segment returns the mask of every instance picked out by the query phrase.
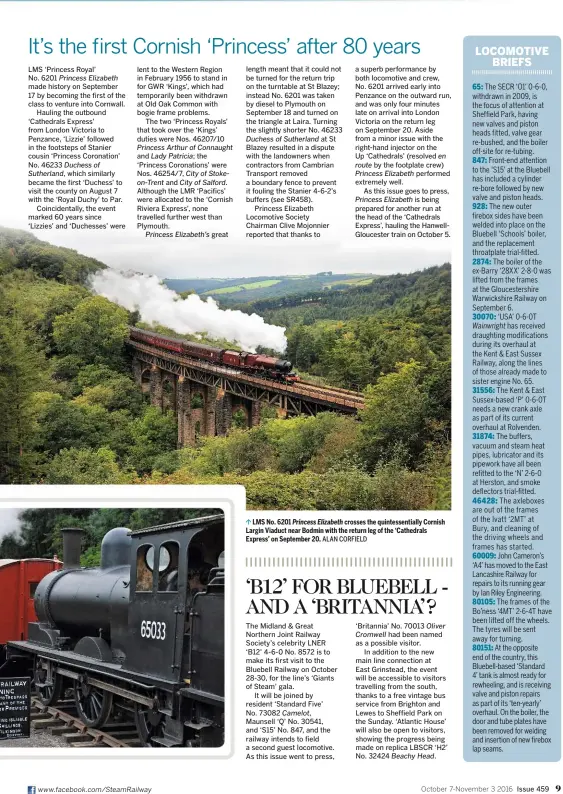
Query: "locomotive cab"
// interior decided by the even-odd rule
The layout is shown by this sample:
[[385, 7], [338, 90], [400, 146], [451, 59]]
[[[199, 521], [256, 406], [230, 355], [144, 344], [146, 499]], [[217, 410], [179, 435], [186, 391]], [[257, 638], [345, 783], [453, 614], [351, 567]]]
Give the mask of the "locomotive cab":
[[[211, 572], [217, 568], [220, 556], [224, 549], [223, 516], [218, 516], [215, 521], [208, 521], [203, 528], [191, 529], [187, 522], [142, 530], [132, 533], [131, 587], [128, 630], [127, 668], [139, 673], [182, 682], [189, 678], [189, 641], [195, 616], [193, 608], [196, 594], [206, 591]], [[219, 626], [219, 634], [223, 643], [223, 627]]]
[[[184, 522], [139, 531], [132, 534], [131, 594], [129, 611], [127, 665], [128, 671], [178, 687], [178, 710], [176, 718], [168, 717], [163, 721], [160, 713], [138, 712], [136, 718], [141, 738], [163, 745], [214, 746], [222, 745], [224, 697], [224, 571], [220, 566], [224, 557], [224, 519], [222, 515], [209, 518], [203, 528], [192, 529]], [[160, 735], [152, 735], [156, 725]]]

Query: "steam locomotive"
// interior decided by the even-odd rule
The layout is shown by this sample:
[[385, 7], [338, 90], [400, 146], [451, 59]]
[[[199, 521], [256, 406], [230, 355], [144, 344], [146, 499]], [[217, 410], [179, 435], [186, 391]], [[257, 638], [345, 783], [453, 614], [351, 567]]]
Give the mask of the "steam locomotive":
[[294, 382], [300, 379], [292, 370], [292, 365], [290, 361], [248, 352], [242, 352], [217, 348], [206, 344], [193, 342], [166, 336], [134, 327], [130, 327], [130, 338], [139, 342], [181, 354], [192, 358], [201, 359], [213, 363], [244, 370], [251, 374], [286, 382]]
[[223, 513], [134, 531], [121, 527], [110, 530], [102, 540], [100, 568], [80, 568], [81, 529], [63, 528], [64, 567], [47, 574], [36, 587], [34, 603], [38, 621], [29, 623], [27, 640], [8, 642], [0, 677], [31, 676], [40, 700], [47, 705], [55, 705], [72, 686], [78, 716], [89, 728], [99, 728], [125, 713], [133, 716], [141, 742], [150, 746], [181, 747], [218, 747], [224, 743], [224, 518]]

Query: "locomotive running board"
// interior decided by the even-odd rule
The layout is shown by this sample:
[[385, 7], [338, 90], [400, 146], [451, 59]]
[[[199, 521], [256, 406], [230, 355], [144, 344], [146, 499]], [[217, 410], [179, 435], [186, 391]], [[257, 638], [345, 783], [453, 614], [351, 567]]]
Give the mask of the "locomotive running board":
[[58, 665], [64, 665], [66, 669], [75, 674], [82, 672], [91, 675], [109, 675], [127, 684], [133, 685], [139, 688], [152, 691], [156, 688], [160, 688], [172, 693], [176, 691], [179, 683], [156, 676], [149, 678], [143, 674], [128, 670], [124, 670], [120, 664], [104, 662], [68, 651], [63, 651], [28, 641], [14, 641], [7, 643], [8, 657], [15, 651], [21, 654], [22, 652], [43, 658], [53, 662]]
[[[138, 694], [96, 678], [86, 676], [87, 683], [93, 686], [110, 692], [151, 708], [154, 707], [155, 699]], [[79, 673], [57, 666], [55, 671], [61, 675], [75, 680], [79, 680], [84, 677], [84, 674]]]
[[186, 687], [179, 690], [178, 694], [183, 697], [187, 697], [212, 705], [222, 704], [224, 702], [224, 698], [220, 696], [200, 690], [194, 689], [190, 687]]

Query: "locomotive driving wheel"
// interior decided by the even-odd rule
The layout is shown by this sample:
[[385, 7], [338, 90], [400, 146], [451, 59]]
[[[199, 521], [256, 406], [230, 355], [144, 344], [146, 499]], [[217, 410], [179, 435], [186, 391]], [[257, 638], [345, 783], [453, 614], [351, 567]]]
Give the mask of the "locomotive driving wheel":
[[56, 704], [61, 697], [63, 689], [63, 680], [61, 676], [54, 672], [54, 666], [52, 662], [38, 657], [35, 662], [34, 683], [39, 698], [44, 705], [48, 706]]
[[135, 703], [134, 708], [134, 713], [135, 723], [141, 742], [146, 746], [151, 746], [153, 738], [160, 735], [163, 722], [163, 715], [154, 708]]
[[100, 728], [106, 723], [112, 710], [113, 700], [113, 696], [110, 692], [96, 687], [89, 684], [86, 676], [82, 676], [74, 682], [74, 693], [77, 710], [82, 721], [90, 728]]

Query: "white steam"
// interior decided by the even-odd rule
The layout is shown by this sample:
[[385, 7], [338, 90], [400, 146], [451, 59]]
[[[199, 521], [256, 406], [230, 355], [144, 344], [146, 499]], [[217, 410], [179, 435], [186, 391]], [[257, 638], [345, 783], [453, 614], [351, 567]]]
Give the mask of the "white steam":
[[106, 269], [95, 273], [91, 281], [91, 286], [96, 293], [105, 297], [130, 311], [138, 310], [142, 321], [150, 324], [159, 323], [180, 333], [195, 334], [205, 333], [212, 339], [228, 339], [253, 353], [258, 345], [282, 352], [286, 349], [285, 328], [268, 324], [257, 314], [248, 315], [238, 310], [221, 309], [210, 296], [205, 301], [193, 293], [185, 299], [179, 298], [178, 294], [161, 283], [157, 276]]
[[0, 539], [5, 536], [13, 532], [18, 536], [21, 526], [20, 516], [23, 511], [19, 508], [0, 508]]

